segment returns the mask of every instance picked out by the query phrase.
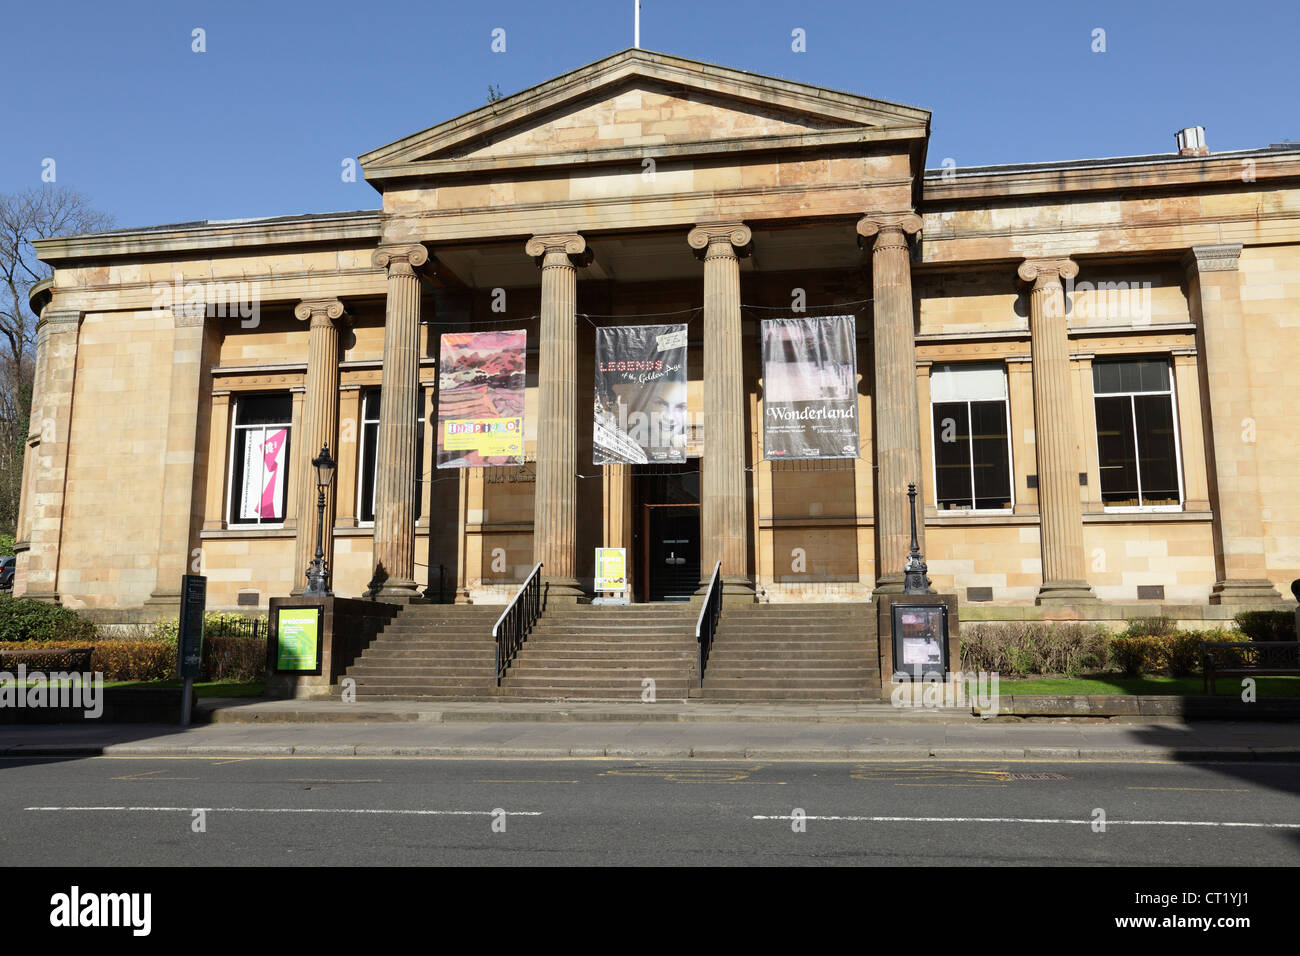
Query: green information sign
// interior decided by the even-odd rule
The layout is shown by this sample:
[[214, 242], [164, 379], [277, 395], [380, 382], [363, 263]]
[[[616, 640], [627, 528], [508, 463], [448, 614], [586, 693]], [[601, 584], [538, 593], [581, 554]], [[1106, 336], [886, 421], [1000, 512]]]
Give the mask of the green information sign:
[[317, 671], [320, 667], [320, 644], [321, 608], [317, 606], [301, 607], [280, 607], [277, 616], [276, 639], [276, 671]]

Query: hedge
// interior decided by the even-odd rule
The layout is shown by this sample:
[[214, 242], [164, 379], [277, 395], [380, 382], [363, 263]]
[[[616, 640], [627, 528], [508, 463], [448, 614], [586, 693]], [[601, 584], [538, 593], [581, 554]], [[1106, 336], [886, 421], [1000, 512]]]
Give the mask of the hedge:
[[960, 656], [963, 669], [969, 671], [983, 671], [1009, 677], [1043, 674], [1062, 674], [1073, 676], [1083, 672], [1104, 669], [1109, 665], [1108, 633], [1098, 625], [1075, 623], [1047, 624], [1043, 623], [1014, 622], [1009, 624], [972, 623], [961, 626]]
[[[157, 640], [112, 639], [95, 642], [18, 642], [0, 643], [0, 670], [15, 674], [19, 664], [24, 664], [28, 672], [46, 672], [80, 670], [85, 659], [84, 648], [91, 646], [90, 672], [102, 672], [105, 682], [168, 680], [176, 675], [176, 645]], [[261, 680], [265, 674], [266, 642], [262, 638], [218, 637], [205, 638], [199, 680], [253, 682]], [[14, 655], [8, 651], [25, 651], [38, 650], [44, 653]], [[83, 649], [81, 654], [72, 653], [77, 648]]]

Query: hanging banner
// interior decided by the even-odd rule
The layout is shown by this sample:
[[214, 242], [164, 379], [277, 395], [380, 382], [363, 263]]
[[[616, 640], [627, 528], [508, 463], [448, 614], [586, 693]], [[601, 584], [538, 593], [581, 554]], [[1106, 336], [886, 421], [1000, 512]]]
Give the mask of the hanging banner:
[[524, 403], [526, 330], [442, 334], [440, 344], [438, 402], [438, 468], [460, 468], [524, 464]]
[[596, 328], [596, 363], [593, 454], [594, 465], [619, 464], [678, 463], [686, 461], [688, 429], [687, 382], [687, 325]]
[[245, 430], [244, 463], [239, 518], [249, 520], [278, 521], [283, 520], [282, 506], [284, 487], [284, 449], [288, 433], [286, 429], [268, 430], [251, 428]]
[[764, 409], [764, 455], [767, 460], [859, 458], [855, 324], [853, 315], [762, 320], [761, 327]]

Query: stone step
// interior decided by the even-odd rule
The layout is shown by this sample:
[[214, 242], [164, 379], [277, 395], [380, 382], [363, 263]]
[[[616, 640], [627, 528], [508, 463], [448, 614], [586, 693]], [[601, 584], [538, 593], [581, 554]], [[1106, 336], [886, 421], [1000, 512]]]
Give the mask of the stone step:
[[445, 659], [490, 660], [495, 658], [495, 644], [479, 645], [449, 648], [441, 646], [433, 646], [422, 648], [411, 648], [403, 644], [396, 645], [388, 644], [372, 644], [365, 652], [363, 656], [396, 660], [428, 660]]
[[881, 700], [878, 688], [870, 688], [858, 690], [811, 688], [710, 688], [707, 684], [696, 692], [696, 696], [705, 699], [720, 701], [789, 700], [823, 701], [832, 700]]
[[[556, 686], [547, 688], [519, 687], [503, 686], [497, 689], [500, 696], [523, 700], [559, 700], [572, 701], [633, 700], [642, 698], [643, 690], [640, 686], [634, 688], [608, 688], [597, 690], [585, 687]], [[687, 698], [688, 688], [685, 684], [668, 686], [659, 682], [655, 689], [655, 697], [656, 701], [683, 700]]]
[[798, 688], [831, 690], [860, 688], [866, 685], [865, 676], [828, 677], [797, 675], [745, 676], [739, 677], [710, 675], [706, 672], [703, 686], [707, 688], [746, 688], [759, 689], [772, 688], [777, 689]]
[[356, 675], [358, 694], [364, 689], [369, 689], [375, 686], [386, 686], [401, 689], [418, 690], [428, 687], [455, 687], [459, 688], [496, 686], [496, 675], [484, 676], [454, 676], [450, 675], [418, 676], [392, 674], [370, 675]]
[[467, 700], [498, 696], [499, 688], [494, 684], [490, 687], [472, 687], [429, 684], [416, 688], [400, 685], [370, 684], [364, 689], [358, 686], [355, 697], [359, 700], [416, 700], [430, 698], [438, 699]]

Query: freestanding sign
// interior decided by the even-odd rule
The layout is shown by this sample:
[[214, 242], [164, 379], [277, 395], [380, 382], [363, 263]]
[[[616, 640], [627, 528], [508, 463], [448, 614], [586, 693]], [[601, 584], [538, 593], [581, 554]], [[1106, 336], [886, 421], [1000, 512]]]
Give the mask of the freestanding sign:
[[320, 638], [323, 620], [323, 609], [320, 605], [280, 606], [275, 620], [273, 650], [273, 669], [278, 673], [320, 673], [322, 652]]
[[190, 709], [193, 681], [200, 673], [202, 653], [203, 630], [206, 600], [206, 577], [201, 575], [182, 575], [182, 597], [180, 611], [177, 664], [178, 674], [183, 680], [181, 723], [187, 726], [190, 722]]
[[949, 671], [948, 648], [949, 624], [947, 607], [943, 604], [900, 604], [892, 605], [892, 632], [895, 675], [906, 674], [908, 680], [917, 681], [928, 679], [946, 680]]
[[607, 604], [629, 604], [626, 568], [626, 548], [597, 548], [595, 556], [595, 569], [594, 590], [598, 592], [613, 592], [610, 597], [597, 597], [592, 603]]

